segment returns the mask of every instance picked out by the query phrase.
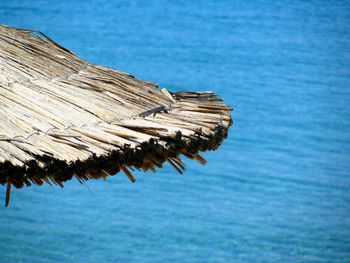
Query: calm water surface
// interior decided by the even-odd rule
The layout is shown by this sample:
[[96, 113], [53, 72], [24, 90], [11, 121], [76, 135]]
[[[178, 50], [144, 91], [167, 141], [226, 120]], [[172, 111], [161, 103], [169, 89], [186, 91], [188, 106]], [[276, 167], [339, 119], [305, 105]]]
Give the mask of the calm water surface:
[[[76, 182], [67, 183], [64, 190], [47, 186], [13, 191], [9, 209], [0, 208], [0, 262], [350, 262], [350, 31], [350, 6], [348, 1], [287, 1], [282, 4], [275, 1], [52, 1], [13, 1], [1, 0], [0, 5], [0, 23], [28, 29], [39, 29], [86, 60], [129, 72], [142, 79], [154, 81], [171, 90], [212, 90], [225, 98], [225, 102], [235, 108], [233, 113], [234, 123], [229, 136], [218, 152], [204, 154], [209, 163], [204, 167], [190, 162], [185, 176], [178, 175], [168, 166], [156, 174], [136, 174], [137, 184], [131, 185], [123, 174], [110, 177], [106, 182], [90, 181], [87, 187]], [[0, 196], [5, 197], [5, 189], [1, 186]]]

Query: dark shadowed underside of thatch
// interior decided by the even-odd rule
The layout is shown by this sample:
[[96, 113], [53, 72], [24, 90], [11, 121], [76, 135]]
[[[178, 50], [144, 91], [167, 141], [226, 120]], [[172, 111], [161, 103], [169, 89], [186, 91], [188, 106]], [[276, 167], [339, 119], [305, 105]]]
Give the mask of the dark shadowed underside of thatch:
[[146, 171], [161, 167], [164, 162], [168, 162], [174, 169], [181, 173], [185, 167], [179, 156], [182, 155], [200, 162], [205, 162], [198, 152], [216, 149], [224, 138], [231, 123], [230, 108], [222, 104], [221, 99], [211, 92], [182, 92], [172, 93], [164, 89], [158, 89], [156, 84], [139, 80], [128, 74], [102, 66], [87, 63], [40, 32], [16, 29], [0, 25], [0, 184], [7, 184], [8, 200], [11, 184], [18, 188], [34, 184], [40, 185], [45, 182], [63, 187], [63, 182], [75, 178], [81, 182], [90, 179], [103, 179], [122, 170], [133, 183], [135, 181], [128, 168]]

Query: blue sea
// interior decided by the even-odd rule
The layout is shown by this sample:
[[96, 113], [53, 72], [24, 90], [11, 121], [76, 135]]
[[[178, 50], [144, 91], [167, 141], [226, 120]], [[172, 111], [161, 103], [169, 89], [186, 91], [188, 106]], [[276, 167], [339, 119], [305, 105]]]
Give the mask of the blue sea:
[[[0, 263], [25, 262], [192, 262], [350, 262], [350, 1], [231, 1], [225, 0], [189, 1], [133, 1], [78, 1], [72, 0], [50, 1], [28, 1], [0, 0], [0, 23], [21, 28], [40, 30], [85, 60], [131, 73], [139, 78], [155, 82], [171, 91], [186, 90], [212, 90], [225, 99], [225, 103], [233, 107], [233, 125], [226, 140], [218, 151], [203, 154], [208, 161], [206, 167], [185, 159], [187, 170], [183, 176], [167, 166], [156, 173], [135, 173], [137, 182], [132, 185], [122, 173], [110, 177], [105, 181], [88, 181], [86, 186], [74, 181], [66, 183], [64, 189], [48, 186], [13, 189], [9, 208], [0, 207]], [[5, 199], [5, 187], [0, 187], [0, 197]]]

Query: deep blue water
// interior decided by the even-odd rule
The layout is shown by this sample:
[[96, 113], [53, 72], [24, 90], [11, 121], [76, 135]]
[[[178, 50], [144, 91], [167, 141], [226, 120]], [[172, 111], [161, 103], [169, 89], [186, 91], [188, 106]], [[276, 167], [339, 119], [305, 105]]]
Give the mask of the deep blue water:
[[[102, 64], [128, 72], [142, 79], [154, 81], [171, 90], [212, 90], [225, 98], [225, 102], [235, 108], [233, 112], [234, 123], [229, 136], [218, 151], [204, 154], [209, 163], [205, 167], [189, 162], [187, 172], [182, 177], [168, 167], [155, 174], [136, 174], [137, 183], [133, 185], [121, 174], [104, 181], [88, 181], [92, 194], [85, 186], [73, 181], [67, 183], [64, 190], [47, 186], [13, 190], [10, 208], [0, 208], [0, 262], [350, 262], [350, 5], [348, 1], [267, 1], [67, 1], [14, 1], [0, 0], [0, 23], [22, 28], [41, 30], [61, 44], [90, 62]], [[5, 188], [1, 186], [0, 196], [5, 197]]]

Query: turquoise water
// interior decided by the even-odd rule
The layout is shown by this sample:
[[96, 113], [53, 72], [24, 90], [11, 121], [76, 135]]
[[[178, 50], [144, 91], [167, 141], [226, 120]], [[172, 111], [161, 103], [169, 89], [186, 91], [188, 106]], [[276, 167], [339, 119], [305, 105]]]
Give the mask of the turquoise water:
[[[179, 176], [169, 166], [155, 174], [136, 174], [137, 183], [132, 185], [123, 174], [108, 178], [107, 182], [91, 180], [87, 183], [92, 192], [85, 186], [73, 181], [67, 183], [64, 190], [47, 186], [13, 190], [10, 208], [0, 208], [0, 262], [350, 262], [350, 3], [346, 1], [287, 1], [281, 4], [274, 1], [59, 1], [2, 1], [0, 3], [0, 23], [28, 29], [39, 29], [86, 60], [129, 72], [142, 79], [154, 81], [171, 90], [212, 90], [225, 98], [225, 102], [235, 108], [233, 112], [234, 123], [229, 136], [218, 151], [204, 154], [209, 163], [205, 167], [187, 161], [188, 169], [184, 176]], [[5, 189], [1, 186], [0, 196], [5, 197]]]

